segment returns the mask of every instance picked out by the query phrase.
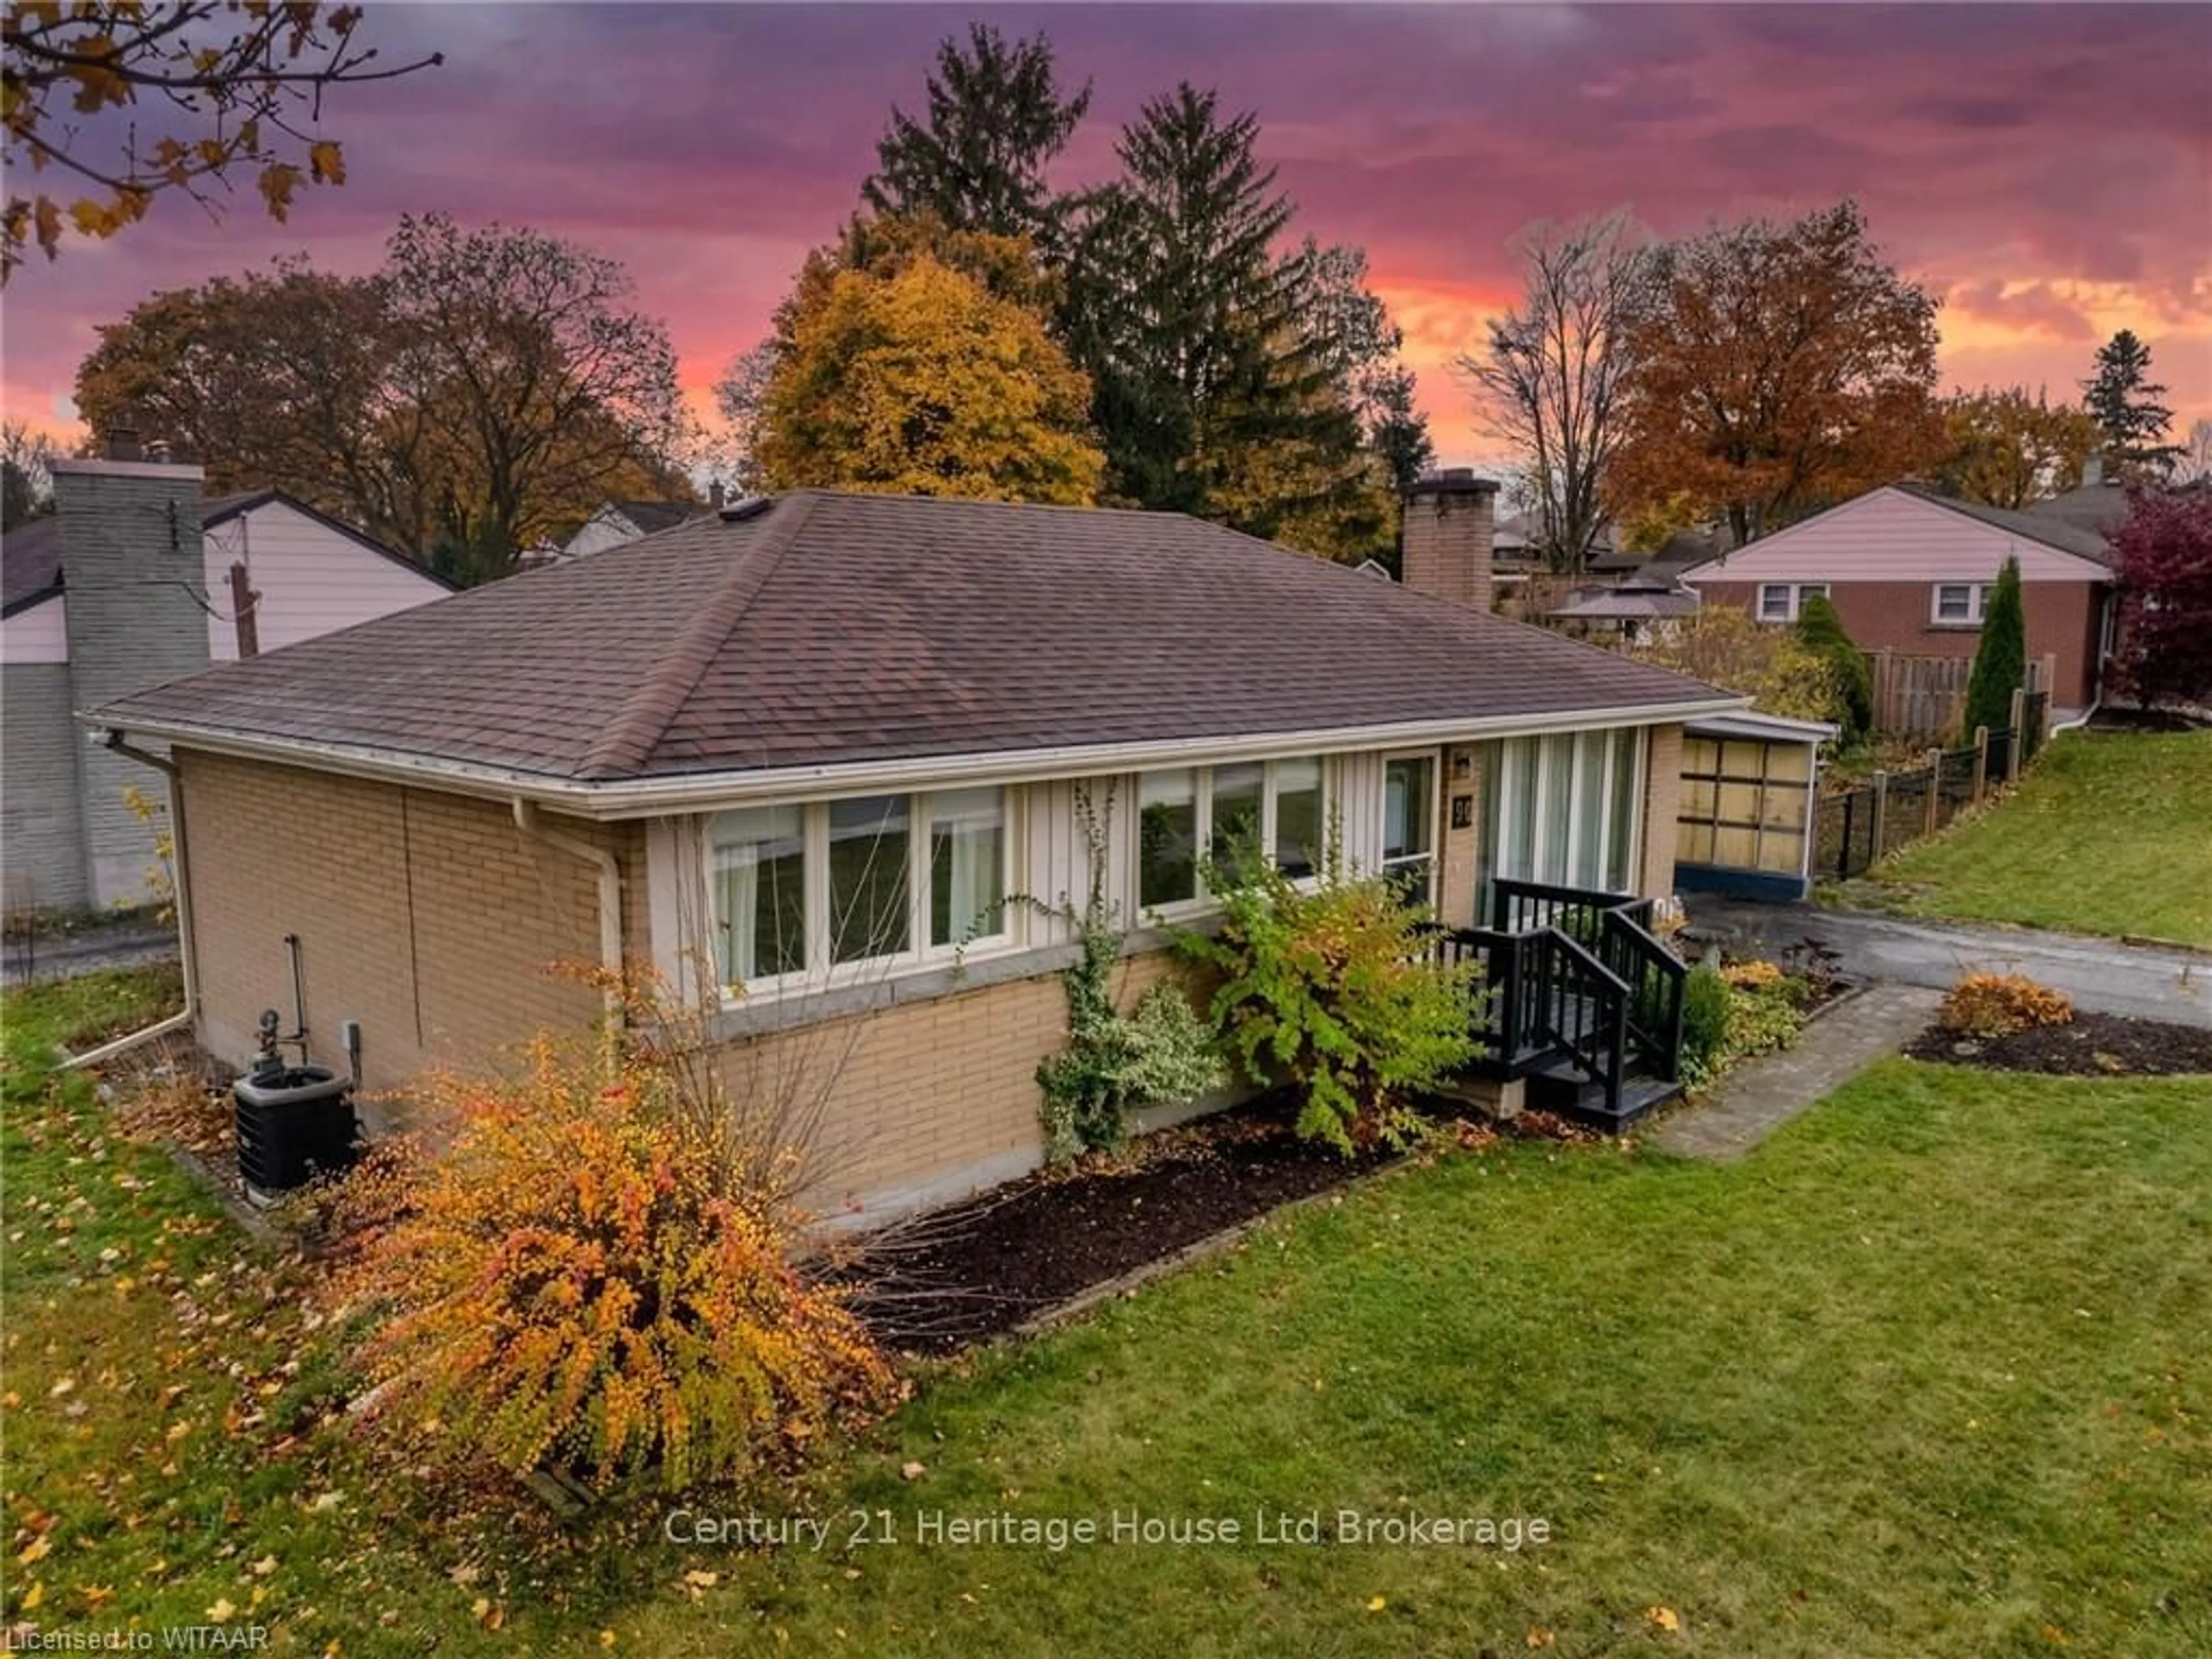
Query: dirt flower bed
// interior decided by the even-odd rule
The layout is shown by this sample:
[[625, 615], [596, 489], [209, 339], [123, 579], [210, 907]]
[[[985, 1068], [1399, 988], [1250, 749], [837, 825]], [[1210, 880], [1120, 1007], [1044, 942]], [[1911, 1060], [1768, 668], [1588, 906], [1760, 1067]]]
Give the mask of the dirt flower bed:
[[[1143, 1138], [1118, 1158], [1090, 1158], [1003, 1185], [971, 1200], [901, 1224], [868, 1242], [850, 1267], [862, 1316], [885, 1345], [908, 1352], [943, 1355], [1003, 1334], [1092, 1288], [1295, 1200], [1340, 1188], [1390, 1160], [1379, 1150], [1348, 1158], [1325, 1146], [1299, 1139], [1290, 1130], [1288, 1105], [1267, 1100], [1182, 1128]], [[1579, 1140], [1581, 1133], [1545, 1114], [1529, 1112], [1508, 1130], [1516, 1137]], [[1495, 1139], [1494, 1131], [1452, 1123], [1445, 1144], [1478, 1151]]]
[[2002, 1070], [2070, 1076], [2166, 1076], [2212, 1073], [2212, 1029], [2080, 1011], [2068, 1024], [2037, 1026], [1995, 1038], [1970, 1038], [1933, 1026], [1905, 1051], [1914, 1059]]

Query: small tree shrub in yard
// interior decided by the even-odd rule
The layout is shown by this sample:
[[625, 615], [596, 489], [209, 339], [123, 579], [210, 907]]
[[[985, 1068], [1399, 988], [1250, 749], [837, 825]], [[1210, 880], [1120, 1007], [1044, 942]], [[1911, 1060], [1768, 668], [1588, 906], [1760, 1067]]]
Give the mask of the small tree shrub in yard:
[[1945, 1031], [1987, 1041], [2036, 1027], [2070, 1024], [2075, 1015], [2071, 1000], [2024, 976], [1981, 973], [1965, 975], [1945, 997], [1938, 1010], [1938, 1024]]
[[1808, 597], [1802, 603], [1796, 629], [1801, 642], [1827, 662], [1837, 690], [1843, 742], [1848, 746], [1871, 732], [1874, 719], [1872, 673], [1864, 655], [1846, 634], [1832, 601], [1824, 594]]
[[2026, 635], [2018, 560], [2008, 557], [1985, 609], [1980, 639], [1970, 672], [1963, 730], [1969, 738], [1978, 726], [1997, 731], [2009, 726], [2012, 693], [2024, 684], [2026, 671]]
[[1804, 1002], [1814, 993], [1808, 981], [1788, 974], [1771, 961], [1749, 961], [1721, 967], [1702, 963], [1692, 969], [1685, 984], [1682, 1059], [1685, 1081], [1693, 1089], [1709, 1085], [1737, 1061], [1790, 1046], [1805, 1026]]
[[1224, 1073], [1212, 1033], [1177, 987], [1164, 983], [1149, 988], [1127, 1016], [1116, 1008], [1110, 988], [1121, 936], [1110, 928], [1095, 927], [1084, 931], [1081, 958], [1065, 975], [1069, 1006], [1069, 1046], [1046, 1059], [1037, 1069], [1048, 1157], [1057, 1162], [1083, 1152], [1113, 1151], [1126, 1142], [1131, 1111], [1148, 1106], [1186, 1103], [1220, 1085]]
[[1407, 902], [1380, 876], [1352, 876], [1332, 847], [1313, 885], [1301, 887], [1250, 848], [1212, 861], [1206, 876], [1225, 913], [1218, 935], [1184, 934], [1177, 941], [1182, 955], [1218, 972], [1222, 981], [1211, 1004], [1216, 1024], [1251, 1080], [1263, 1085], [1285, 1074], [1302, 1094], [1297, 1132], [1347, 1151], [1377, 1142], [1401, 1145], [1409, 1127], [1403, 1112], [1407, 1096], [1434, 1085], [1475, 1055], [1471, 1028], [1476, 969], [1471, 965], [1445, 969], [1430, 959], [1415, 930], [1427, 918], [1425, 908]]
[[682, 1063], [664, 1054], [631, 1054], [615, 1069], [543, 1040], [517, 1080], [434, 1083], [429, 1103], [459, 1126], [447, 1150], [381, 1175], [372, 1227], [346, 1269], [345, 1287], [374, 1326], [358, 1358], [375, 1390], [370, 1422], [404, 1439], [426, 1431], [520, 1475], [550, 1468], [599, 1491], [643, 1475], [672, 1490], [708, 1478], [741, 1480], [780, 1468], [834, 1423], [864, 1415], [891, 1396], [890, 1372], [835, 1291], [807, 1284], [792, 1265], [797, 1218], [779, 1200], [775, 1182], [746, 1176], [776, 1161], [734, 1154], [687, 1092]]
[[2131, 499], [2130, 514], [2112, 540], [2121, 614], [2118, 663], [2119, 677], [2128, 690], [2147, 705], [2212, 705], [2212, 487], [2202, 483], [2187, 490], [2141, 492]]

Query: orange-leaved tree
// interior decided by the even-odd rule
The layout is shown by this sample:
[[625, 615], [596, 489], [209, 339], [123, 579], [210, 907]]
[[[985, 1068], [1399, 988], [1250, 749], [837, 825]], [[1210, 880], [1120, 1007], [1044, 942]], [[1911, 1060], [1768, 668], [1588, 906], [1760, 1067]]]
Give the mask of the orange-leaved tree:
[[1783, 227], [1759, 221], [1723, 227], [1654, 251], [1650, 289], [1623, 335], [1632, 370], [1623, 383], [1623, 424], [1607, 489], [1616, 515], [1680, 493], [1691, 496], [1699, 514], [1726, 516], [1739, 545], [1815, 511], [1934, 465], [1942, 455], [1942, 428], [1935, 406], [1937, 301], [1883, 261], [1855, 204], [1847, 201]]
[[69, 192], [9, 192], [0, 246], [0, 282], [5, 282], [33, 243], [53, 258], [66, 229], [104, 240], [143, 216], [158, 194], [175, 191], [213, 213], [238, 174], [250, 172], [270, 216], [283, 221], [300, 184], [343, 185], [346, 169], [341, 144], [318, 128], [324, 90], [344, 83], [392, 79], [443, 62], [436, 52], [393, 65], [356, 40], [363, 8], [307, 0], [171, 0], [160, 6], [17, 0], [4, 14], [4, 139], [10, 176], [70, 180]]
[[641, 1478], [673, 1490], [705, 1480], [749, 1480], [782, 1469], [832, 1425], [861, 1419], [894, 1397], [892, 1374], [836, 1287], [811, 1281], [793, 1261], [801, 1218], [787, 1202], [794, 1149], [738, 1144], [743, 1125], [764, 1121], [697, 1091], [698, 1068], [673, 1047], [633, 1041], [619, 1054], [540, 1038], [517, 1074], [501, 1081], [432, 1080], [423, 1104], [453, 1131], [445, 1149], [359, 1178], [374, 1184], [363, 1203], [334, 1207], [364, 1229], [344, 1279], [344, 1292], [376, 1317], [358, 1357], [376, 1392], [369, 1421], [410, 1443], [427, 1432], [520, 1475], [550, 1469], [599, 1491]]

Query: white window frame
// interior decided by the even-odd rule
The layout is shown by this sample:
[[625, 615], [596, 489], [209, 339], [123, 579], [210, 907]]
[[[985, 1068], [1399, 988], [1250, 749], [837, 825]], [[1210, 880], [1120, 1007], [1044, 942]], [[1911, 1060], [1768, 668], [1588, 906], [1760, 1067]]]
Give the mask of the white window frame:
[[[1759, 585], [1755, 617], [1759, 623], [1778, 624], [1793, 623], [1799, 619], [1804, 601], [1812, 597], [1829, 597], [1831, 586], [1826, 581], [1763, 582]], [[1767, 607], [1768, 595], [1779, 592], [1783, 595], [1784, 607], [1780, 613], [1770, 614]]]
[[[931, 943], [931, 794], [927, 792], [884, 791], [838, 799], [903, 798], [908, 810], [907, 943], [903, 950], [837, 963], [832, 962], [829, 799], [799, 803], [805, 963], [799, 969], [738, 981], [722, 981], [718, 935], [723, 925], [721, 893], [712, 872], [712, 811], [701, 816], [700, 867], [707, 880], [709, 924], [716, 934], [716, 948], [708, 952], [723, 1002], [837, 988], [885, 976], [945, 967], [970, 957], [1009, 953], [1025, 945], [1027, 914], [1021, 906], [1004, 902], [999, 912], [1000, 931], [956, 945], [939, 945]], [[1001, 899], [1020, 890], [1014, 866], [1025, 844], [1022, 816], [1026, 791], [1001, 785]]]
[[[1378, 776], [1382, 781], [1381, 824], [1376, 846], [1376, 869], [1388, 878], [1393, 870], [1421, 862], [1427, 864], [1429, 902], [1433, 906], [1440, 894], [1440, 857], [1444, 832], [1444, 756], [1442, 749], [1415, 749], [1387, 751], [1379, 756]], [[1429, 803], [1428, 850], [1424, 854], [1392, 858], [1388, 853], [1388, 770], [1393, 762], [1424, 760], [1429, 763], [1430, 799]]]
[[[1988, 602], [1996, 585], [1993, 582], [1942, 581], [1931, 585], [1930, 610], [1930, 624], [1938, 628], [1977, 629], [1984, 625]], [[1962, 590], [1967, 594], [1967, 614], [1964, 616], [1946, 616], [1943, 609], [1944, 595], [1948, 592], [1955, 592]]]
[[[1206, 890], [1201, 861], [1211, 848], [1214, 832], [1212, 809], [1215, 765], [1146, 769], [1149, 771], [1190, 771], [1194, 775], [1194, 836], [1201, 863], [1194, 878], [1195, 892], [1192, 898], [1146, 906], [1140, 902], [1143, 887], [1141, 822], [1131, 836], [1122, 879], [1133, 911], [1142, 916], [1173, 921], [1210, 914], [1219, 908], [1218, 901]], [[1277, 804], [1279, 762], [1271, 759], [1258, 763], [1261, 768], [1260, 846], [1272, 864], [1278, 823]], [[1285, 757], [1291, 761], [1312, 760], [1319, 763], [1320, 819], [1326, 837], [1337, 799], [1338, 771], [1334, 757], [1324, 755]], [[1129, 774], [1122, 786], [1129, 800], [1140, 802], [1143, 773]], [[1324, 848], [1316, 850], [1315, 875], [1294, 878], [1294, 885], [1309, 890], [1318, 884]], [[1234, 767], [1256, 763], [1232, 760], [1221, 764]]]
[[[1650, 745], [1644, 727], [1588, 728], [1547, 735], [1571, 736], [1575, 744], [1565, 766], [1567, 845], [1558, 862], [1561, 874], [1523, 878], [1509, 874], [1490, 863], [1492, 879], [1534, 879], [1547, 884], [1576, 885], [1572, 877], [1587, 827], [1581, 751], [1583, 744], [1595, 739], [1607, 745], [1599, 776], [1610, 781], [1616, 774], [1619, 742], [1631, 743], [1634, 762], [1628, 783], [1632, 805], [1627, 824], [1627, 846], [1617, 862], [1627, 878], [1620, 890], [1635, 892], [1643, 857]], [[1517, 769], [1504, 763], [1504, 745], [1513, 743], [1543, 744], [1543, 735], [1504, 739], [1491, 763], [1499, 766], [1498, 821], [1501, 826], [1514, 820], [1521, 807]], [[1533, 852], [1547, 817], [1554, 781], [1552, 768], [1542, 763], [1540, 748], [1534, 769], [1534, 799], [1528, 820], [1534, 826], [1530, 844]], [[1613, 813], [1599, 814], [1598, 886], [1604, 886], [1617, 849], [1613, 847]]]

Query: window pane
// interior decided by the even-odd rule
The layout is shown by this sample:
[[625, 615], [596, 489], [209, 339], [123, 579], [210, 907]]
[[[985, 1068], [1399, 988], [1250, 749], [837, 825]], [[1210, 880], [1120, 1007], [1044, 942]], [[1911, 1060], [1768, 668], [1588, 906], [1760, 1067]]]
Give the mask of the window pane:
[[1806, 599], [1815, 596], [1826, 597], [1829, 592], [1828, 585], [1824, 582], [1800, 584], [1797, 589], [1797, 598], [1801, 607]]
[[902, 952], [908, 947], [908, 898], [909, 803], [905, 796], [885, 796], [835, 802], [829, 805], [829, 891], [832, 962], [844, 963]]
[[997, 787], [938, 793], [931, 796], [931, 943], [939, 945], [957, 945], [1003, 933], [1005, 813], [1004, 792]]
[[1605, 872], [1604, 839], [1609, 818], [1607, 809], [1608, 801], [1607, 733], [1589, 732], [1572, 739], [1577, 777], [1576, 811], [1578, 818], [1569, 884], [1591, 889], [1602, 885]]
[[1388, 760], [1385, 773], [1383, 856], [1387, 860], [1426, 854], [1432, 851], [1435, 815], [1432, 776], [1433, 763], [1426, 757]]
[[801, 970], [805, 965], [803, 810], [794, 805], [744, 809], [715, 814], [708, 822], [708, 869], [715, 920], [717, 964], [722, 983], [732, 986], [750, 979]]
[[1148, 908], [1189, 901], [1196, 896], [1197, 856], [1199, 838], [1194, 771], [1182, 769], [1145, 773], [1139, 778], [1139, 903]]
[[1760, 589], [1760, 617], [1766, 619], [1787, 619], [1790, 612], [1790, 590], [1787, 585], [1765, 585]]
[[1281, 760], [1275, 763], [1275, 818], [1273, 858], [1278, 868], [1295, 878], [1312, 875], [1319, 864], [1322, 851], [1322, 762], [1316, 757]]
[[1556, 734], [1540, 739], [1544, 797], [1537, 843], [1532, 861], [1534, 880], [1557, 884], [1568, 880], [1570, 845], [1574, 821], [1573, 782], [1573, 735]]
[[1945, 585], [1938, 587], [1938, 616], [1946, 619], [1966, 619], [1970, 613], [1969, 589], [1963, 586]]
[[1261, 827], [1261, 795], [1265, 768], [1258, 763], [1219, 767], [1213, 769], [1210, 848], [1214, 857], [1229, 862], [1238, 846], [1258, 843]]
[[1630, 863], [1634, 851], [1636, 819], [1641, 805], [1636, 789], [1638, 755], [1644, 734], [1638, 730], [1626, 730], [1614, 733], [1609, 856], [1606, 884], [1613, 891], [1633, 892], [1639, 887]]

